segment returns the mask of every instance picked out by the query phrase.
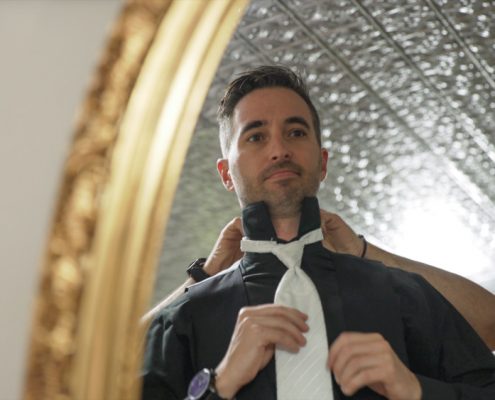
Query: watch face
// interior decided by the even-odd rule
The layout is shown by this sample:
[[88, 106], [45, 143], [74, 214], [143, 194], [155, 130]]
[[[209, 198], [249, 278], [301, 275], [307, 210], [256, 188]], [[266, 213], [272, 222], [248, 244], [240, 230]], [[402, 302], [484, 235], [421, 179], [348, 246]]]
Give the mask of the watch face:
[[191, 381], [188, 388], [188, 394], [189, 398], [195, 400], [199, 399], [208, 391], [210, 382], [211, 375], [209, 369], [203, 369], [196, 374]]

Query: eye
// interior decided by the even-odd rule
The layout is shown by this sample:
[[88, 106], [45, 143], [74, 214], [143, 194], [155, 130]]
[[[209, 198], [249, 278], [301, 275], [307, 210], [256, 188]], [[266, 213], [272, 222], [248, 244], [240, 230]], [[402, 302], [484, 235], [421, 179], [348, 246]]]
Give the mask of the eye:
[[262, 140], [263, 138], [262, 134], [260, 133], [254, 133], [250, 135], [249, 135], [247, 139], [248, 142], [258, 142]]
[[307, 134], [305, 130], [299, 129], [294, 129], [289, 132], [289, 136], [294, 137], [302, 137], [307, 136]]

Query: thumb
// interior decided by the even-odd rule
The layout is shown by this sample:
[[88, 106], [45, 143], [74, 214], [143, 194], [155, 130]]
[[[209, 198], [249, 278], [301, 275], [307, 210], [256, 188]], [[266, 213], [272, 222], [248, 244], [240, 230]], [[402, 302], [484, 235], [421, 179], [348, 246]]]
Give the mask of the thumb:
[[229, 239], [236, 239], [240, 241], [242, 239], [243, 235], [242, 221], [240, 217], [236, 217], [230, 221], [225, 228], [224, 234], [226, 237], [227, 235]]

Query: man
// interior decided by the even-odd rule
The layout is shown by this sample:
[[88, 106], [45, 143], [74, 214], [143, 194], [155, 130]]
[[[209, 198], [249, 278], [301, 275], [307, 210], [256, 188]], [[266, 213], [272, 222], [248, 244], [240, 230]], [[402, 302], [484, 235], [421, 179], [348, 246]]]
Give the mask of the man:
[[[329, 252], [316, 240], [306, 245], [301, 257], [301, 267], [313, 283], [321, 303], [328, 346], [321, 349], [327, 360], [327, 375], [323, 378], [333, 383], [334, 398], [438, 399], [495, 399], [495, 360], [488, 349], [472, 329], [450, 304], [420, 277], [369, 263], [361, 258]], [[180, 399], [186, 397], [186, 390], [191, 381], [192, 392], [200, 380], [192, 377], [204, 368], [215, 370], [209, 377], [210, 398], [269, 399], [277, 397], [278, 365], [276, 371], [273, 355], [284, 349], [295, 354], [304, 351], [306, 340], [313, 332], [312, 317], [295, 308], [273, 303], [277, 287], [288, 270], [281, 257], [249, 249], [244, 255], [239, 265], [194, 286], [159, 314], [150, 327], [144, 370], [144, 398]], [[319, 118], [300, 79], [288, 70], [280, 67], [262, 67], [244, 74], [232, 83], [222, 101], [219, 113], [220, 135], [224, 158], [218, 161], [218, 170], [226, 190], [235, 191], [243, 210], [243, 229], [250, 242], [270, 241], [291, 248], [320, 227], [320, 211], [315, 197], [320, 183], [326, 175], [327, 151], [321, 148]], [[306, 399], [316, 398], [309, 388]]]

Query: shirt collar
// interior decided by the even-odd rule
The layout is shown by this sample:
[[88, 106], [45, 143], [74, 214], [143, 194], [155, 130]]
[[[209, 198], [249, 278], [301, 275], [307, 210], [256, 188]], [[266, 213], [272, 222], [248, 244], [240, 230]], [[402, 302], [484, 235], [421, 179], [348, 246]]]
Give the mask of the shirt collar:
[[[247, 205], [242, 211], [242, 218], [244, 233], [250, 240], [275, 240], [279, 242], [285, 242], [277, 238], [275, 230], [272, 223], [268, 207], [266, 203], [262, 201]], [[315, 229], [319, 228], [321, 224], [320, 219], [320, 210], [318, 201], [316, 197], [307, 197], [303, 199], [301, 209], [301, 216], [298, 234], [293, 240], [297, 240], [303, 235]]]

